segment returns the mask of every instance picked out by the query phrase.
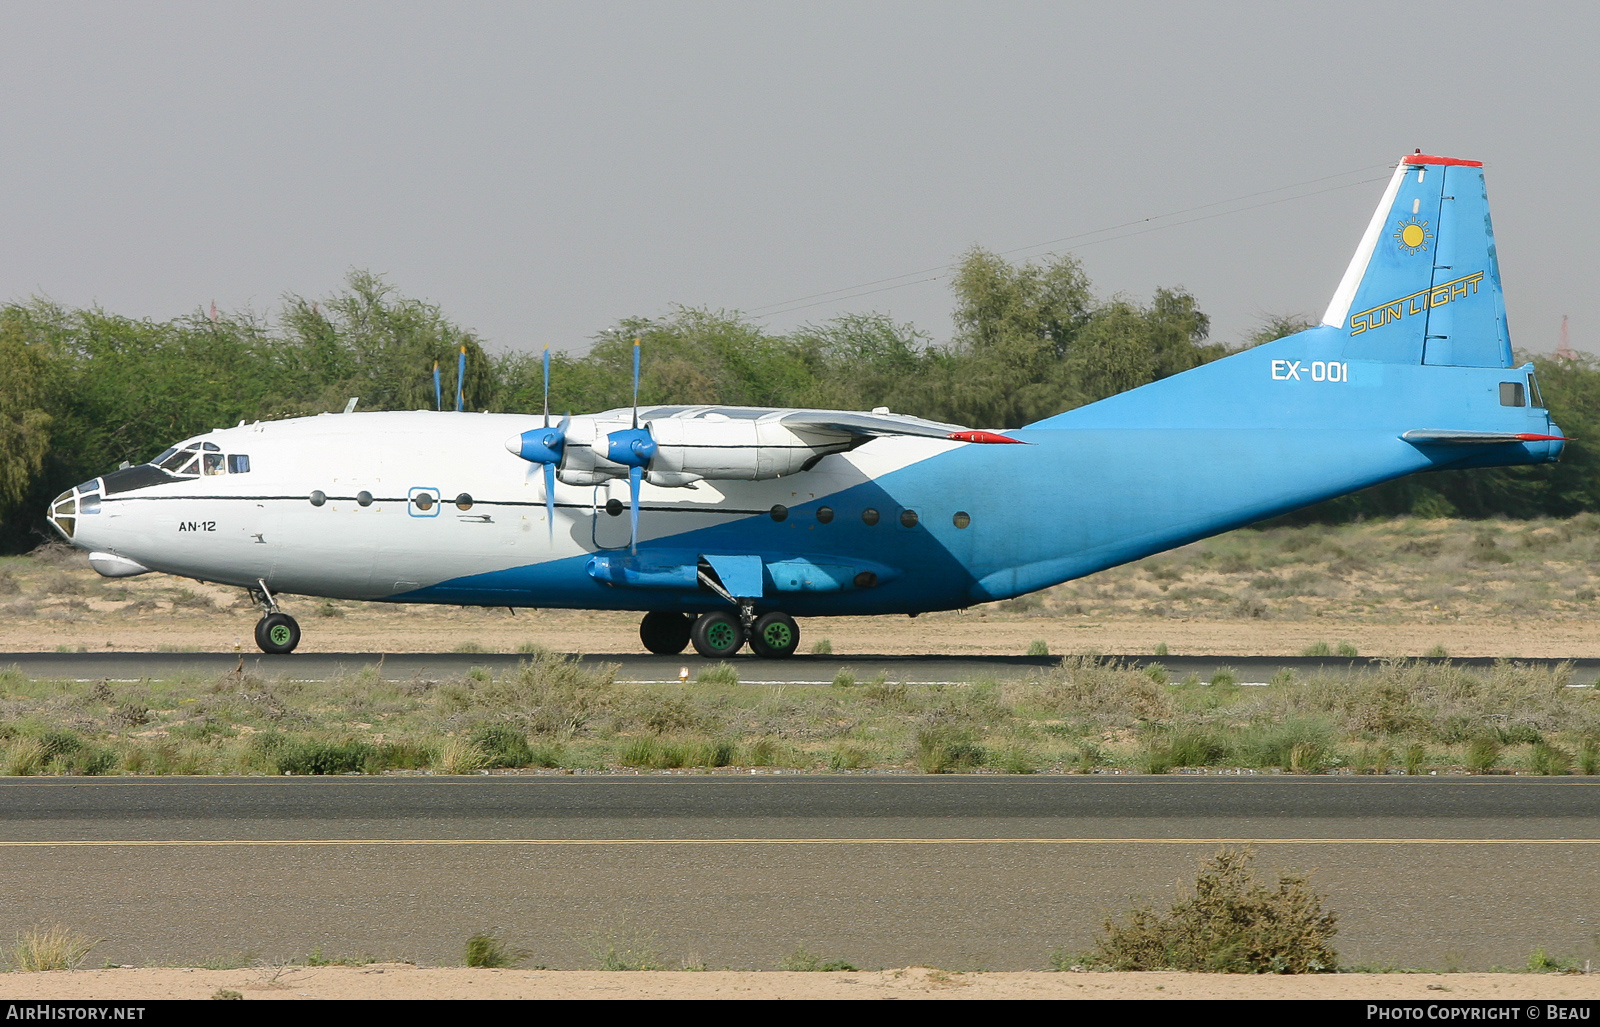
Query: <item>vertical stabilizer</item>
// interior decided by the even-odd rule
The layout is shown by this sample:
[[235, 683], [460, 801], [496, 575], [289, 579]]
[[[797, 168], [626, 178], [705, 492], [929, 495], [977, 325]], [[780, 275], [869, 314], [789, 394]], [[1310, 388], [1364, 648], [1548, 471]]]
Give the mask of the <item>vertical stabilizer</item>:
[[1482, 167], [1479, 163], [1416, 153], [1401, 160], [1322, 321], [1346, 334], [1344, 354], [1347, 359], [1416, 364], [1510, 367], [1512, 358]]

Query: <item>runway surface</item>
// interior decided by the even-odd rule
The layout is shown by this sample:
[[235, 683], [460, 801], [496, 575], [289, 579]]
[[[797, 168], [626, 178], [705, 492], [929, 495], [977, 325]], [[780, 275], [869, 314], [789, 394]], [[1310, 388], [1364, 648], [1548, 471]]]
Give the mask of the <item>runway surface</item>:
[[[497, 672], [514, 671], [522, 657], [515, 654], [455, 653], [301, 653], [273, 657], [255, 651], [203, 653], [141, 652], [68, 653], [0, 653], [0, 668], [14, 665], [30, 676], [44, 678], [135, 680], [142, 678], [212, 677], [241, 667], [250, 673], [301, 680], [324, 680], [377, 664], [388, 679], [441, 678], [464, 675], [471, 667], [487, 667]], [[787, 660], [762, 660], [746, 654], [730, 660], [745, 683], [828, 683], [846, 668], [864, 680], [882, 674], [892, 681], [945, 683], [1018, 677], [1059, 666], [1061, 657], [981, 656], [797, 655]], [[1349, 675], [1381, 665], [1378, 659], [1333, 657], [1193, 656], [1158, 656], [1131, 654], [1103, 657], [1138, 666], [1160, 663], [1178, 681], [1192, 673], [1208, 681], [1218, 670], [1229, 669], [1240, 682], [1263, 683], [1285, 668], [1300, 676], [1321, 673]], [[617, 664], [619, 679], [633, 681], [677, 681], [684, 667], [692, 677], [712, 663], [690, 653], [667, 657], [629, 652], [581, 655], [586, 664]], [[1592, 685], [1600, 678], [1600, 659], [1571, 660], [1573, 684]], [[1449, 660], [1456, 665], [1485, 668], [1496, 662], [1486, 657]], [[1535, 659], [1518, 662], [1541, 666], [1557, 666], [1563, 660]]]
[[592, 966], [607, 945], [655, 949], [665, 963], [768, 968], [798, 946], [865, 967], [928, 964], [957, 969], [1040, 968], [1055, 949], [1081, 950], [1091, 944], [1103, 916], [1125, 910], [1136, 895], [1163, 905], [1223, 845], [1254, 847], [1260, 871], [1307, 870], [1342, 918], [1337, 947], [1347, 963], [1470, 968], [1524, 964], [1532, 949], [1593, 959], [1600, 913], [1600, 782], [1574, 778], [1195, 778], [654, 775], [641, 777], [17, 779], [0, 780], [0, 937], [38, 923], [61, 923], [104, 940], [92, 958], [131, 963], [364, 955], [459, 963], [466, 936], [490, 929], [544, 966]]

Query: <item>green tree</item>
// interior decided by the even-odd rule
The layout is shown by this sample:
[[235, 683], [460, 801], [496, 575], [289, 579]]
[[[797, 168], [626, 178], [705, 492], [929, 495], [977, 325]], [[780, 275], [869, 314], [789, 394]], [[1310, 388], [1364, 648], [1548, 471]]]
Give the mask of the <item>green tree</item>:
[[0, 519], [11, 520], [17, 506], [26, 500], [49, 452], [52, 416], [44, 409], [48, 358], [43, 346], [30, 343], [23, 322], [10, 310], [0, 311]]

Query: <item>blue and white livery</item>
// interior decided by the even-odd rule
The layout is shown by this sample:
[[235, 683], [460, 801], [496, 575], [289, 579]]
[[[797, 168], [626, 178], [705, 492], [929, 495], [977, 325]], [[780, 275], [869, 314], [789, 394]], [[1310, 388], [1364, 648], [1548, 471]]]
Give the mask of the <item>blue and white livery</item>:
[[1012, 431], [980, 431], [891, 413], [706, 407], [632, 407], [551, 422], [550, 416], [426, 411], [334, 414], [222, 428], [178, 444], [148, 464], [112, 472], [61, 495], [49, 513], [57, 528], [109, 577], [157, 571], [248, 588], [265, 611], [256, 638], [266, 652], [291, 652], [300, 628], [275, 602], [281, 593], [396, 602], [640, 610], [647, 649], [725, 657], [748, 643], [759, 656], [789, 656], [800, 640], [794, 617], [929, 612], [1017, 596], [1420, 470], [1553, 462], [1565, 443], [1543, 406], [1531, 366], [1514, 367], [1481, 164], [1417, 153], [1402, 159], [1319, 326]]

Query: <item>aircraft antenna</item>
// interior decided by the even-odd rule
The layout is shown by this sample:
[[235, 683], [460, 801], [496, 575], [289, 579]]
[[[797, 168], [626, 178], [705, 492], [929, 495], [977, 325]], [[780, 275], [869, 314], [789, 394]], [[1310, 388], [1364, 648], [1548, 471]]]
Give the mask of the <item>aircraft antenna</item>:
[[466, 368], [467, 356], [466, 346], [462, 344], [458, 359], [458, 375], [456, 405], [456, 411], [460, 413], [463, 409], [464, 387], [464, 377]]
[[441, 379], [438, 360], [435, 360], [433, 368], [433, 380], [436, 402], [436, 410], [442, 410], [442, 400]]

